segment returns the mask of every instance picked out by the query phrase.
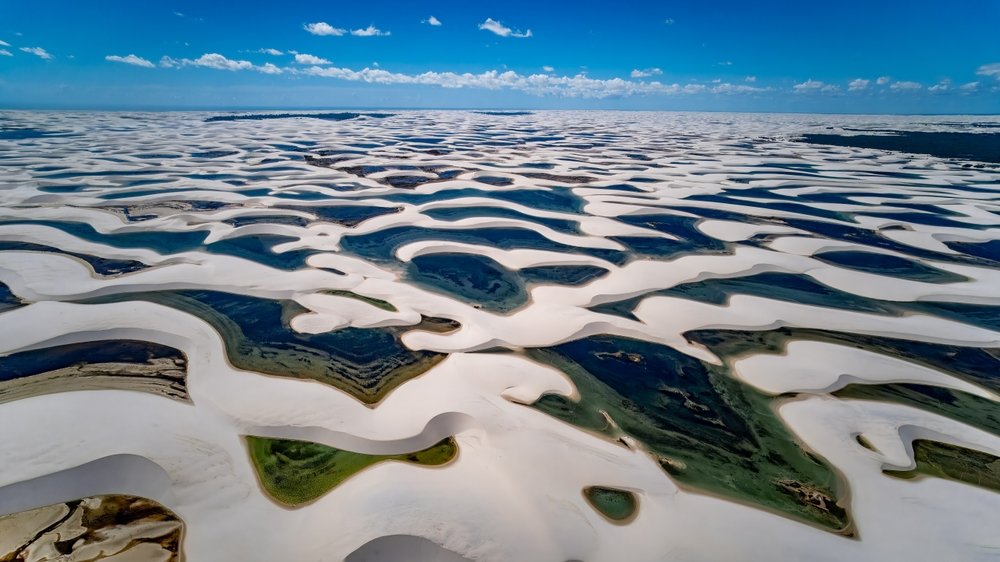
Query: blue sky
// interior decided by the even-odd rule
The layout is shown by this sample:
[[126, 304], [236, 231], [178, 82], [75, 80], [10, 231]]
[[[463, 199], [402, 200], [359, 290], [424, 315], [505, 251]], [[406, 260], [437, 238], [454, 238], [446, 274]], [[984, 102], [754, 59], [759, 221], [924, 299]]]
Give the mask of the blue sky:
[[0, 0], [0, 107], [204, 108], [279, 107], [430, 107], [573, 108], [891, 113], [1000, 113], [1000, 0], [991, 0], [697, 1], [620, 2], [453, 2], [381, 1], [353, 2], [91, 1], [36, 2]]

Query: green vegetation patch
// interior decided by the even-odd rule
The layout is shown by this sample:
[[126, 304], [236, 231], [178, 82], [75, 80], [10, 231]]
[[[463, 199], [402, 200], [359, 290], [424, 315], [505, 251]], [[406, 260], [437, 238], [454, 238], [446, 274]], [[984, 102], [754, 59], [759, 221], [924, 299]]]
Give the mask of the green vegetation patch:
[[374, 455], [347, 451], [312, 442], [251, 436], [246, 436], [247, 445], [252, 462], [262, 486], [268, 495], [276, 501], [287, 506], [296, 507], [312, 502], [361, 470], [384, 461], [395, 461], [427, 466], [443, 465], [453, 459], [458, 453], [457, 444], [453, 438], [449, 437], [424, 450], [396, 455]]
[[990, 454], [953, 445], [930, 440], [914, 440], [913, 446], [916, 465], [914, 469], [902, 471], [886, 470], [886, 474], [899, 478], [909, 479], [921, 476], [932, 476], [965, 483], [1000, 492], [1000, 458]]

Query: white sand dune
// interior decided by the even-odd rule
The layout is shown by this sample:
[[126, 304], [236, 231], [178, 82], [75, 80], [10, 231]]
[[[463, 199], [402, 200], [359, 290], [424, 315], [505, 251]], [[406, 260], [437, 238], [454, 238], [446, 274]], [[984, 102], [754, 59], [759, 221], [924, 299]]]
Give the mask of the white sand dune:
[[[13, 123], [77, 135], [0, 141], [0, 281], [24, 306], [0, 304], [0, 361], [16, 352], [90, 341], [133, 339], [171, 346], [186, 354], [189, 404], [132, 390], [70, 390], [0, 403], [0, 515], [107, 492], [135, 494], [160, 502], [184, 519], [187, 560], [293, 561], [438, 560], [444, 561], [993, 560], [999, 550], [1000, 494], [941, 478], [895, 479], [882, 472], [914, 467], [913, 440], [928, 439], [1000, 456], [1000, 437], [955, 421], [906, 406], [828, 396], [848, 384], [912, 383], [944, 387], [997, 403], [997, 393], [962, 373], [843, 344], [791, 340], [778, 350], [751, 349], [739, 357], [722, 357], [688, 336], [692, 331], [766, 331], [786, 327], [904, 340], [967, 350], [1000, 348], [1000, 328], [988, 312], [1000, 305], [1000, 271], [985, 245], [1000, 240], [998, 172], [922, 155], [801, 144], [789, 138], [828, 126], [829, 116], [566, 112], [541, 112], [521, 120], [462, 112], [430, 111], [340, 122], [306, 119], [204, 123], [208, 113], [131, 114], [3, 112]], [[707, 363], [729, 368], [736, 379], [766, 394], [801, 394], [772, 404], [795, 441], [840, 474], [856, 537], [848, 538], [765, 510], [680, 486], [633, 435], [614, 442], [526, 406], [549, 393], [580, 400], [580, 391], [564, 373], [515, 352], [601, 335], [621, 336], [665, 345]], [[307, 310], [284, 319], [295, 334], [321, 334], [344, 329], [418, 325], [423, 316], [452, 319], [461, 325], [453, 332], [409, 331], [400, 338], [405, 347], [450, 355], [370, 407], [327, 384], [236, 369], [229, 361], [222, 337], [203, 318], [145, 300], [83, 305], [73, 300], [171, 290], [217, 291], [296, 302]], [[367, 454], [407, 454], [454, 436], [459, 456], [442, 468], [387, 461], [363, 470], [312, 503], [291, 510], [264, 494], [243, 441], [245, 435], [304, 440]], [[407, 263], [421, 256], [457, 253], [489, 257], [513, 273], [535, 266], [598, 266], [609, 273], [583, 284], [532, 283], [527, 303], [503, 315], [407, 279]], [[776, 272], [816, 283], [832, 303], [840, 294], [905, 311], [893, 314], [796, 302], [791, 287], [774, 287], [771, 294], [726, 293], [721, 302], [698, 299], [680, 289]], [[822, 259], [824, 253], [845, 250], [901, 258], [965, 278], [941, 283], [838, 266]], [[626, 525], [611, 524], [580, 493], [594, 484], [628, 490], [638, 497], [639, 514]], [[954, 120], [837, 116], [837, 126], [954, 131]], [[382, 260], [349, 251], [398, 227], [445, 230], [457, 240], [398, 236]], [[149, 267], [102, 276], [81, 257], [17, 247], [22, 242], [105, 260], [135, 260]], [[331, 207], [346, 213], [398, 208], [348, 227], [313, 216]], [[268, 253], [220, 254], [222, 244], [267, 240], [284, 236]], [[515, 228], [537, 241], [504, 249], [488, 232]], [[939, 316], [915, 305], [944, 303], [987, 312]], [[592, 308], [636, 298], [631, 317]], [[410, 189], [385, 185], [395, 175], [434, 180]], [[277, 259], [306, 250], [301, 267], [281, 267]], [[463, 218], [443, 221], [435, 212], [462, 208]], [[442, 138], [433, 152], [411, 138]], [[391, 308], [349, 297], [344, 291], [388, 302]], [[713, 250], [685, 245], [689, 240], [714, 242]], [[561, 230], [545, 224], [548, 219], [576, 224]], [[508, 178], [510, 185], [490, 185], [489, 177]], [[520, 142], [484, 144], [502, 135]], [[921, 222], [921, 212], [949, 223]]]

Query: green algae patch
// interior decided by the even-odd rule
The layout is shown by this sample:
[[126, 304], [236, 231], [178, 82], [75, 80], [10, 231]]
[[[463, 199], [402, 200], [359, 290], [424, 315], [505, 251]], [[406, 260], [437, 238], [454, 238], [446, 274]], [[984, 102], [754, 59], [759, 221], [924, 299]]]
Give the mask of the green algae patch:
[[262, 486], [269, 497], [281, 504], [291, 507], [298, 507], [316, 500], [350, 477], [364, 469], [381, 462], [394, 461], [426, 466], [440, 466], [454, 459], [459, 451], [454, 438], [449, 437], [428, 448], [416, 452], [393, 455], [374, 455], [343, 450], [312, 442], [251, 436], [245, 436], [251, 460]]
[[235, 368], [275, 376], [315, 380], [341, 390], [368, 406], [375, 405], [400, 385], [425, 372], [444, 359], [446, 354], [429, 351], [412, 351], [401, 342], [402, 333], [412, 330], [447, 331], [459, 327], [458, 323], [447, 319], [425, 317], [416, 325], [375, 328], [345, 328], [317, 334], [298, 333], [290, 327], [291, 318], [309, 311], [294, 301], [268, 299], [218, 291], [185, 291], [181, 290], [124, 294], [77, 301], [84, 303], [124, 302], [141, 300], [163, 305], [197, 316], [211, 325], [223, 339], [228, 360]]
[[525, 350], [528, 357], [559, 369], [568, 375], [581, 395], [578, 401], [555, 395], [543, 395], [532, 407], [563, 421], [615, 441], [626, 435], [638, 440], [651, 453], [663, 470], [683, 486], [721, 496], [845, 534], [850, 530], [850, 517], [845, 507], [837, 473], [825, 461], [800, 446], [771, 408], [774, 400], [731, 377], [722, 366], [707, 364], [663, 345], [621, 337], [601, 335], [572, 341], [548, 348]]
[[393, 312], [398, 312], [398, 309], [393, 305], [387, 301], [362, 295], [351, 291], [343, 290], [326, 290], [321, 293], [328, 295], [354, 299], [371, 305], [382, 310]]
[[994, 401], [962, 391], [940, 387], [910, 383], [874, 384], [850, 384], [831, 394], [842, 399], [876, 401], [904, 405], [946, 417], [996, 435], [1000, 436], [1000, 413]]
[[637, 512], [638, 502], [636, 496], [631, 492], [614, 488], [599, 486], [591, 486], [583, 489], [583, 495], [591, 506], [605, 517], [617, 523], [628, 523]]
[[1000, 458], [990, 454], [950, 444], [929, 440], [914, 440], [913, 445], [915, 464], [915, 469], [901, 471], [885, 470], [885, 474], [899, 478], [910, 479], [922, 476], [932, 476], [960, 482], [1000, 492]]

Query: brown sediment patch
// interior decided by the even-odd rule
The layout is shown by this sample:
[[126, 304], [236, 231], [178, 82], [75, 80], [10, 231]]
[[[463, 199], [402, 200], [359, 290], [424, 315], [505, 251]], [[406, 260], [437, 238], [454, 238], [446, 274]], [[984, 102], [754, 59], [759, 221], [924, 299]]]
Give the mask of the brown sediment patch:
[[64, 392], [90, 390], [126, 390], [146, 392], [185, 402], [190, 400], [186, 387], [186, 364], [173, 359], [159, 358], [145, 364], [131, 363], [99, 363], [76, 365], [23, 378], [0, 382], [0, 404], [33, 396]]
[[27, 560], [81, 560], [94, 561], [108, 558], [164, 562], [184, 562], [182, 547], [184, 525], [178, 516], [157, 502], [140, 497], [123, 495], [96, 496], [12, 514], [0, 517], [0, 562], [13, 562]]
[[134, 340], [100, 340], [47, 347], [12, 353], [0, 358], [0, 404], [32, 396], [83, 390], [129, 390], [146, 392], [185, 402], [190, 400], [186, 387], [187, 357], [180, 350], [154, 343]]

